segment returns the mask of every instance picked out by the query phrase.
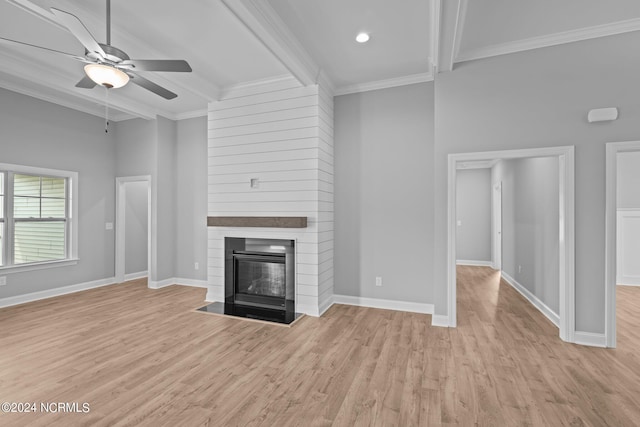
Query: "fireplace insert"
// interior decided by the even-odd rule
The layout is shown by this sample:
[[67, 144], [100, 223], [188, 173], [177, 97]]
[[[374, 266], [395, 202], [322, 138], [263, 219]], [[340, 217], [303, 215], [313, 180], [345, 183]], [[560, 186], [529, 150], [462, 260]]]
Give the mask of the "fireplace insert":
[[225, 238], [225, 304], [271, 310], [288, 311], [293, 312], [295, 308], [295, 244], [294, 240], [235, 238]]

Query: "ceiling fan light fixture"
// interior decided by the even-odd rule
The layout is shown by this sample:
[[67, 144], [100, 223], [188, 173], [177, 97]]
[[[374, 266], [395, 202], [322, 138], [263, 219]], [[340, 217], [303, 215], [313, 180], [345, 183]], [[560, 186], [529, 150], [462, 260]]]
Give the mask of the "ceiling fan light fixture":
[[86, 75], [97, 84], [110, 88], [120, 88], [127, 84], [129, 80], [129, 76], [124, 72], [112, 66], [101, 64], [87, 64], [84, 68]]

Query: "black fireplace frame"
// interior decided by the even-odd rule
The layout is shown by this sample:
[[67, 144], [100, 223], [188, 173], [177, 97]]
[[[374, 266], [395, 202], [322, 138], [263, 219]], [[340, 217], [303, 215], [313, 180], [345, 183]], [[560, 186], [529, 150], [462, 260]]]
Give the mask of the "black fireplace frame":
[[[225, 305], [248, 309], [252, 308], [290, 312], [295, 312], [295, 240], [225, 237]], [[285, 297], [280, 297], [261, 295], [253, 295], [237, 292], [236, 281], [238, 274], [238, 263], [243, 260], [281, 263], [285, 264]]]

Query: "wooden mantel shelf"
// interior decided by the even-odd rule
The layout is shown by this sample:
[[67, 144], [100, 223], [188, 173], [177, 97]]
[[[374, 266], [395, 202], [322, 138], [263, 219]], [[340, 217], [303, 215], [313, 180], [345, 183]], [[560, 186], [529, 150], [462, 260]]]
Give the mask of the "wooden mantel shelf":
[[273, 228], [307, 228], [307, 217], [261, 217], [255, 216], [251, 217], [229, 216], [209, 216], [207, 219], [207, 226], [226, 227], [250, 227]]

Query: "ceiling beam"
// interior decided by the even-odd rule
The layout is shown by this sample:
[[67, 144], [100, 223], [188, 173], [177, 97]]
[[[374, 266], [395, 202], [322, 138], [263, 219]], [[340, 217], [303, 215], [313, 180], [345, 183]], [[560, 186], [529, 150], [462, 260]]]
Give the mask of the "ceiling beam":
[[246, 27], [303, 86], [317, 84], [320, 76], [320, 68], [284, 23], [275, 10], [265, 0], [222, 0], [222, 2]]
[[437, 61], [438, 72], [445, 72], [452, 71], [458, 55], [466, 16], [467, 4], [468, 0], [449, 0], [445, 1], [433, 0], [441, 4], [438, 34]]

